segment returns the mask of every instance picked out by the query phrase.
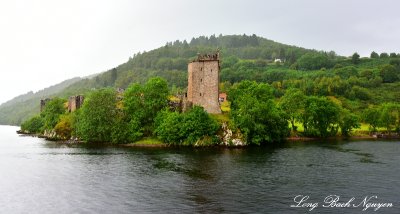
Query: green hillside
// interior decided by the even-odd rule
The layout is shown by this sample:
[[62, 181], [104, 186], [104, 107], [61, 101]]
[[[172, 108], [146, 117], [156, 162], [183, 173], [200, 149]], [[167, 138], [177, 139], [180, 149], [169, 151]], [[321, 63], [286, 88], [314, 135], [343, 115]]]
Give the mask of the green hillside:
[[[229, 67], [237, 62], [245, 63], [249, 62], [254, 63], [257, 67], [264, 66], [278, 58], [286, 60], [288, 64], [294, 63], [298, 58], [307, 53], [312, 53], [317, 51], [282, 44], [256, 36], [239, 35], [223, 36], [216, 36], [193, 38], [190, 42], [182, 41], [169, 42], [164, 46], [148, 52], [134, 54], [128, 61], [90, 80], [83, 80], [72, 85], [67, 89], [66, 93], [81, 93], [88, 89], [94, 88], [113, 87], [126, 88], [130, 83], [135, 82], [143, 83], [147, 81], [149, 77], [158, 76], [165, 78], [171, 86], [186, 87], [187, 77], [187, 65], [190, 60], [196, 57], [198, 53], [205, 53], [214, 52], [220, 48], [223, 62], [222, 67]], [[221, 80], [228, 80], [230, 74], [222, 71], [221, 76]]]
[[[253, 35], [237, 35], [215, 36], [207, 37], [203, 36], [187, 41], [181, 41], [169, 42], [162, 47], [146, 52], [135, 54], [126, 62], [94, 77], [72, 82], [62, 89], [38, 96], [24, 96], [16, 98], [0, 107], [0, 124], [17, 124], [38, 112], [39, 100], [47, 96], [57, 96], [65, 98], [71, 95], [84, 94], [91, 90], [105, 87], [126, 88], [133, 82], [144, 83], [151, 77], [158, 76], [167, 80], [172, 93], [178, 89], [184, 89], [187, 84], [187, 63], [199, 53], [207, 53], [214, 52], [219, 48], [221, 55], [221, 90], [225, 91], [234, 83], [244, 80], [251, 80], [268, 83], [272, 86], [274, 96], [279, 99], [288, 88], [299, 88], [305, 95], [328, 96], [337, 101], [344, 107], [356, 112], [360, 111], [371, 105], [387, 102], [398, 102], [400, 98], [400, 75], [400, 62], [399, 55], [394, 53], [371, 54], [371, 58], [360, 58], [356, 54], [352, 57], [337, 56], [334, 52], [326, 52], [307, 49], [283, 44]], [[274, 61], [279, 58], [281, 62]]]
[[77, 82], [81, 80], [81, 78], [78, 77], [67, 80], [60, 83], [41, 90], [35, 93], [31, 91], [25, 94], [16, 97], [11, 100], [4, 103], [0, 106], [0, 124], [5, 125], [18, 125], [25, 120], [29, 118], [38, 113], [40, 108], [39, 101], [44, 98], [51, 97], [57, 94], [63, 93], [64, 89], [72, 84]]
[[249, 61], [256, 61], [256, 63], [266, 64], [272, 61], [276, 58], [283, 58], [287, 59], [291, 62], [295, 62], [297, 58], [308, 52], [314, 52], [310, 50], [282, 44], [253, 35], [251, 36], [244, 35], [220, 36], [213, 36], [207, 37], [203, 36], [198, 38], [193, 38], [190, 42], [182, 41], [169, 42], [164, 46], [148, 52], [134, 54], [128, 61], [108, 71], [91, 78], [67, 80], [56, 89], [51, 87], [36, 93], [30, 92], [24, 95], [19, 96], [8, 102], [0, 106], [0, 124], [5, 124], [18, 125], [26, 119], [37, 113], [39, 108], [39, 100], [46, 97], [60, 96], [65, 98], [71, 95], [80, 94], [84, 94], [91, 89], [95, 88], [112, 87], [126, 88], [130, 83], [135, 82], [145, 83], [150, 77], [156, 76], [160, 76], [164, 78], [169, 82], [170, 86], [174, 85], [177, 87], [186, 87], [187, 69], [187, 63], [199, 53], [214, 52], [217, 48], [221, 49], [221, 53], [228, 64], [240, 60]]

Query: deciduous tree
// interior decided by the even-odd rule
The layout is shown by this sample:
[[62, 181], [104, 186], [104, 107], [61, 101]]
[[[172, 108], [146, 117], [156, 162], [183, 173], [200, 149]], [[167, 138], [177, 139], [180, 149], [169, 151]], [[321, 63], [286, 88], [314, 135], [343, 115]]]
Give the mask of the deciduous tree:
[[297, 125], [296, 127], [295, 122], [296, 120], [300, 120], [302, 112], [303, 114], [304, 112], [305, 96], [301, 90], [297, 89], [288, 89], [285, 93], [283, 97], [281, 98], [280, 103], [281, 108], [285, 111], [289, 118], [292, 128], [293, 132], [297, 130]]
[[379, 54], [374, 51], [372, 52], [371, 53], [370, 58], [379, 58]]
[[76, 122], [77, 128], [77, 133], [79, 137], [83, 140], [87, 142], [112, 142], [112, 135], [113, 127], [116, 123], [117, 110], [116, 105], [116, 93], [114, 89], [108, 88], [92, 91], [87, 98], [86, 98]]
[[303, 125], [307, 134], [315, 135], [323, 137], [334, 135], [337, 133], [340, 117], [340, 107], [325, 97], [318, 97], [312, 96], [308, 97], [305, 103], [305, 112], [303, 115]]
[[233, 86], [229, 92], [229, 96], [232, 102], [231, 109], [231, 116], [235, 124], [241, 131], [244, 135], [248, 143], [257, 144], [268, 142], [280, 141], [288, 135], [289, 131], [286, 114], [279, 108], [276, 105], [272, 99], [270, 86], [262, 83], [258, 84], [254, 82], [245, 81]]
[[360, 61], [360, 56], [357, 52], [353, 54], [352, 57], [352, 63], [354, 64], [358, 64]]

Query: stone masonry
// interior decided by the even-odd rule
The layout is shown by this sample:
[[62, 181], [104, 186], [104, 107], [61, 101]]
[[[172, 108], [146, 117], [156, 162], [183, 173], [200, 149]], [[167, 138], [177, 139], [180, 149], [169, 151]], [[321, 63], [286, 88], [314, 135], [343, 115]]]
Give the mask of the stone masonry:
[[80, 108], [81, 107], [82, 107], [84, 100], [84, 96], [80, 95], [76, 95], [78, 96], [73, 96], [69, 97], [68, 104], [68, 112], [72, 112]]
[[197, 59], [192, 62], [188, 63], [188, 79], [187, 100], [193, 104], [201, 106], [209, 113], [219, 114], [221, 111], [219, 103], [219, 72], [220, 68], [219, 63], [219, 53], [211, 55], [199, 55]]

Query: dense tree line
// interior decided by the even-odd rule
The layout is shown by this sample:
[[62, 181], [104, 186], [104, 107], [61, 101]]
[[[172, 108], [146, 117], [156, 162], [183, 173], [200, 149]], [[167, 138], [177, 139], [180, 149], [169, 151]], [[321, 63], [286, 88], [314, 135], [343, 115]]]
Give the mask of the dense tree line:
[[222, 35], [201, 36], [197, 38], [193, 38], [188, 43], [187, 40], [170, 42], [166, 43], [163, 47], [147, 52], [136, 53], [126, 62], [99, 75], [95, 78], [77, 83], [66, 90], [77, 91], [77, 89], [83, 90], [92, 88], [111, 87], [115, 87], [126, 88], [131, 82], [145, 83], [150, 77], [157, 76], [165, 78], [171, 85], [175, 85], [179, 87], [185, 87], [187, 75], [187, 63], [195, 58], [198, 53], [207, 53], [214, 52], [219, 48], [224, 60], [232, 57], [238, 60], [251, 61], [257, 60], [258, 66], [264, 65], [276, 59], [282, 59], [290, 65], [303, 55], [307, 53], [318, 52], [294, 46], [286, 45], [253, 35], [247, 35]]
[[65, 108], [64, 103], [67, 101], [59, 98], [54, 98], [46, 104], [46, 108], [40, 113], [40, 115], [35, 116], [26, 121], [21, 125], [21, 129], [33, 133], [44, 132], [42, 131], [53, 129], [57, 124], [62, 114], [65, 113]]
[[[147, 52], [135, 53], [127, 62], [109, 70], [78, 81], [73, 84], [51, 93], [46, 91], [46, 96], [34, 97], [30, 96], [29, 100], [22, 100], [7, 106], [0, 106], [0, 123], [7, 124], [18, 124], [35, 114], [38, 110], [37, 99], [56, 96], [66, 98], [71, 95], [86, 94], [92, 90], [107, 87], [122, 88], [126, 89], [131, 83], [139, 83], [144, 84], [150, 78], [156, 76], [166, 79], [171, 89], [183, 91], [187, 84], [187, 63], [196, 57], [198, 53], [214, 52], [219, 47], [221, 55], [221, 81], [232, 84], [246, 80], [269, 83], [273, 88], [274, 97], [281, 97], [287, 88], [299, 88], [308, 96], [334, 96], [341, 100], [346, 107], [359, 111], [371, 103], [375, 105], [385, 102], [395, 102], [399, 97], [395, 92], [400, 89], [399, 82], [400, 61], [399, 54], [393, 53], [379, 53], [373, 52], [369, 58], [361, 57], [356, 53], [349, 57], [338, 56], [333, 52], [316, 51], [282, 44], [254, 35], [213, 35], [194, 38], [189, 41], [178, 41], [170, 42], [159, 48]], [[275, 62], [275, 58], [280, 60]]]
[[[24, 123], [22, 127], [33, 132], [41, 132], [53, 126], [55, 131], [64, 137], [77, 136], [87, 141], [132, 142], [147, 136], [157, 136], [165, 142], [192, 144], [201, 138], [213, 142], [213, 137], [216, 129], [211, 119], [206, 124], [212, 124], [194, 137], [188, 137], [194, 114], [204, 119], [198, 108], [183, 114], [165, 110], [168, 94], [184, 91], [187, 84], [187, 63], [199, 53], [208, 53], [220, 48], [221, 54], [220, 91], [228, 92], [231, 103], [230, 121], [232, 127], [240, 131], [248, 142], [257, 144], [284, 139], [290, 131], [297, 132], [297, 126], [301, 126], [304, 135], [325, 137], [339, 134], [348, 135], [362, 122], [370, 125], [372, 130], [398, 131], [399, 122], [397, 107], [400, 95], [400, 55], [395, 53], [371, 53], [370, 57], [362, 57], [356, 53], [348, 57], [337, 56], [334, 52], [325, 52], [305, 49], [281, 44], [253, 35], [214, 36], [203, 36], [186, 41], [169, 42], [164, 46], [154, 50], [135, 54], [125, 63], [93, 77], [76, 82], [54, 96], [66, 98], [71, 95], [84, 94], [89, 98], [82, 109], [72, 114], [48, 115], [58, 111], [56, 107], [52, 111], [48, 110]], [[127, 88], [122, 99], [112, 88]], [[93, 122], [100, 126], [92, 137], [87, 132], [93, 128]], [[109, 103], [102, 110], [94, 111], [99, 105]], [[175, 120], [187, 125], [185, 129], [176, 125]], [[96, 103], [96, 96], [101, 97], [104, 101]], [[96, 114], [101, 112], [109, 115], [104, 117]], [[201, 127], [201, 121], [193, 122]], [[279, 130], [270, 128], [279, 126]], [[163, 78], [150, 79], [155, 76]]]
[[65, 105], [66, 100], [55, 98], [48, 103], [41, 114], [33, 117], [22, 124], [21, 129], [26, 132], [33, 133], [41, 133], [54, 130], [59, 138], [68, 139], [72, 136], [76, 137], [86, 142], [100, 142], [129, 143], [134, 142], [144, 137], [157, 137], [164, 142], [172, 144], [184, 144], [191, 145], [204, 138], [209, 136], [211, 142], [217, 142], [215, 139], [215, 133], [219, 128], [219, 124], [206, 113], [203, 108], [197, 106], [185, 113], [173, 112], [167, 107], [169, 93], [167, 83], [163, 78], [153, 78], [144, 84], [135, 83], [130, 85], [124, 94], [118, 94], [115, 89], [110, 88], [106, 88], [95, 90], [89, 93], [81, 109], [71, 113], [66, 112]]
[[[105, 88], [92, 91], [85, 100], [83, 107], [72, 113], [66, 112], [65, 105], [66, 100], [55, 98], [48, 103], [40, 115], [33, 117], [22, 124], [21, 129], [26, 132], [32, 133], [55, 132], [59, 138], [68, 139], [74, 136], [86, 142], [100, 142], [129, 143], [134, 142], [144, 137], [157, 137], [164, 143], [182, 145], [215, 144], [221, 142], [216, 134], [221, 128], [221, 122], [216, 121], [201, 107], [195, 106], [187, 112], [182, 113], [172, 110], [168, 106], [169, 92], [166, 80], [160, 78], [153, 78], [144, 84], [132, 83], [123, 94], [118, 94], [115, 89]], [[274, 95], [274, 88], [267, 83], [259, 83], [247, 80], [228, 86], [227, 90], [231, 109], [229, 113], [229, 126], [235, 131], [241, 133], [248, 144], [261, 144], [282, 141], [291, 134], [315, 137], [326, 137], [340, 135], [349, 136], [354, 129], [359, 128], [361, 121], [370, 125], [370, 131], [376, 131], [380, 128], [390, 132], [400, 132], [400, 105], [396, 103], [385, 103], [367, 108], [359, 115], [344, 106], [342, 102], [334, 97], [307, 95], [297, 88], [288, 88], [278, 100]], [[300, 133], [298, 128], [300, 124], [304, 130]]]
[[376, 132], [377, 131], [379, 127], [383, 128], [389, 133], [393, 131], [399, 132], [400, 130], [400, 104], [398, 103], [383, 103], [383, 104], [376, 106], [371, 106], [363, 111], [362, 116], [363, 121], [368, 124], [370, 125], [370, 130], [374, 132]]
[[249, 143], [258, 144], [269, 142], [285, 140], [284, 139], [289, 135], [287, 117], [284, 111], [281, 110], [273, 100], [272, 88], [268, 84], [262, 83], [259, 84], [255, 82], [243, 81], [243, 82], [233, 85], [228, 94], [229, 98], [231, 101], [231, 115], [234, 125], [236, 125]]
[[297, 123], [300, 123], [304, 128], [304, 135], [322, 137], [335, 136], [340, 129], [342, 135], [348, 136], [353, 129], [359, 127], [360, 123], [358, 116], [352, 113], [347, 109], [336, 103], [327, 97], [307, 96], [301, 91], [293, 88], [286, 91], [286, 93], [275, 103], [271, 87], [265, 83], [258, 84], [254, 82], [245, 81], [238, 84], [233, 85], [229, 92], [229, 96], [232, 102], [231, 106], [232, 110], [231, 114], [234, 122], [244, 134], [249, 142], [259, 144], [260, 142], [275, 141], [287, 137], [289, 133], [289, 126], [295, 133], [297, 130]]

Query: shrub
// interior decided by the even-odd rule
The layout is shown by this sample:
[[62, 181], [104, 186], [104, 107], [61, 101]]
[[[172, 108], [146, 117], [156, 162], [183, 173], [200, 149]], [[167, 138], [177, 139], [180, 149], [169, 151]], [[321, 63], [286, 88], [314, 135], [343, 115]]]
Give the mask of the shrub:
[[62, 115], [59, 120], [59, 121], [54, 128], [54, 130], [58, 136], [62, 138], [63, 139], [67, 139], [71, 138], [72, 130], [72, 118], [71, 114], [67, 114], [69, 115]]
[[207, 136], [212, 136], [215, 134], [219, 127], [218, 123], [208, 115], [208, 114], [202, 107], [196, 106], [187, 112], [181, 114], [177, 112], [171, 112], [166, 110], [162, 111], [157, 115], [155, 123], [156, 128], [155, 133], [159, 139], [167, 143], [176, 144], [187, 144], [192, 145], [201, 139]]
[[39, 116], [35, 116], [28, 120], [23, 123], [22, 123], [21, 127], [22, 131], [28, 132], [31, 133], [38, 133], [42, 131], [42, 126], [43, 128], [44, 123], [43, 119]]

